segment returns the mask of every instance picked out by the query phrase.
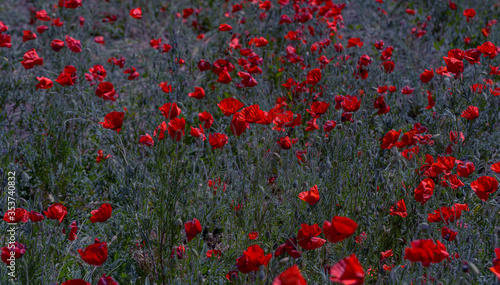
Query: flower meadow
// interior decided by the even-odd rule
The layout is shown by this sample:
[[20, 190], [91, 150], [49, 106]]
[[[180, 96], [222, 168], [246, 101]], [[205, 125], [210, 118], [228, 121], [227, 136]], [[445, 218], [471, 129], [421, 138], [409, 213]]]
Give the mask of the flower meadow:
[[123, 284], [500, 284], [500, 29], [500, 2], [495, 0], [463, 1], [352, 0], [341, 2], [329, 0], [200, 0], [177, 1], [115, 0], [4, 1], [0, 8], [0, 114], [1, 248], [0, 284], [116, 285]]

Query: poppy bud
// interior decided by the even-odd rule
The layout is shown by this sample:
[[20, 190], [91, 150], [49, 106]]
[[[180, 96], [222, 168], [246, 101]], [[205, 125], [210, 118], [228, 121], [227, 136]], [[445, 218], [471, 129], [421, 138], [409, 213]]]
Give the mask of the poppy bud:
[[294, 187], [292, 188], [297, 188], [298, 186], [298, 180], [294, 180], [292, 186]]
[[193, 248], [190, 248], [190, 249], [192, 253], [195, 257], [196, 258], [200, 257], [199, 256], [198, 252]]
[[430, 228], [429, 227], [428, 223], [424, 223], [426, 222], [419, 224], [418, 229], [425, 231], [426, 231]]
[[326, 163], [326, 167], [329, 171], [330, 168], [331, 170], [332, 164], [329, 159], [328, 161], [327, 159]]
[[286, 264], [289, 260], [291, 258], [286, 257], [282, 259], [279, 261], [279, 264]]
[[184, 226], [183, 225], [183, 223], [181, 219], [180, 218], [176, 221], [176, 225], [180, 227]]

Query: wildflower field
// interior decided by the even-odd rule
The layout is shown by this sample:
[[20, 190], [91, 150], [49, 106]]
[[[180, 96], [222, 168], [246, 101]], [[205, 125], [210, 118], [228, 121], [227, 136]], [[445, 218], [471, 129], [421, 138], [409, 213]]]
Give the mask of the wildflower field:
[[500, 0], [344, 0], [181, 0], [19, 0], [0, 3], [0, 185], [1, 243], [0, 284], [46, 285], [187, 284], [347, 284], [500, 284], [500, 23]]

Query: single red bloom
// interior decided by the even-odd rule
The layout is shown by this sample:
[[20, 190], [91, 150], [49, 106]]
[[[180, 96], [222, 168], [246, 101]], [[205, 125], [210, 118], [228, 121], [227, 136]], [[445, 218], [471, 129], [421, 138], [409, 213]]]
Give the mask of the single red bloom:
[[471, 187], [476, 194], [482, 201], [486, 201], [489, 197], [489, 195], [498, 190], [499, 184], [495, 177], [485, 176], [481, 176], [476, 180], [471, 183]]
[[53, 85], [54, 85], [52, 80], [48, 78], [44, 77], [37, 77], [35, 78], [39, 81], [36, 85], [36, 90], [41, 89], [49, 89], [53, 87]]
[[21, 222], [26, 223], [29, 219], [28, 211], [22, 208], [17, 208], [15, 209], [6, 211], [3, 220], [9, 223], [13, 223], [13, 224]]
[[436, 210], [432, 213], [428, 214], [427, 222], [432, 223], [443, 221], [447, 224], [450, 222], [453, 222], [461, 217], [462, 213], [463, 209], [464, 210], [468, 211], [468, 204], [454, 204], [451, 208], [444, 206]]
[[380, 261], [384, 261], [383, 260], [388, 258], [392, 256], [393, 256], [393, 250], [392, 249], [382, 252], [381, 253]]
[[230, 25], [226, 24], [220, 24], [219, 29], [219, 31], [226, 32], [224, 31], [229, 31], [233, 29]]
[[[76, 223], [76, 220], [69, 225], [70, 229], [69, 236], [68, 234], [68, 239], [69, 241], [73, 241], [77, 239], [77, 235], [78, 227]], [[67, 234], [66, 233], [65, 229], [62, 230], [63, 234]]]
[[104, 119], [104, 122], [98, 122], [106, 129], [116, 130], [118, 134], [119, 133], [122, 127], [124, 117], [125, 113], [123, 112], [118, 112], [114, 111], [107, 114]]
[[258, 238], [259, 233], [254, 231], [252, 233], [251, 231], [248, 235], [249, 239], [254, 240]]
[[37, 53], [35, 49], [32, 49], [28, 51], [23, 55], [23, 59], [24, 59], [21, 63], [24, 67], [26, 69], [30, 69], [34, 67], [36, 65], [43, 65], [43, 58], [40, 58]]
[[361, 38], [350, 38], [348, 41], [347, 49], [348, 48], [352, 48], [350, 47], [358, 46], [360, 48], [362, 47], [364, 43], [359, 39]]
[[318, 189], [317, 185], [316, 185], [312, 187], [307, 191], [301, 192], [298, 196], [298, 198], [306, 202], [310, 205], [314, 205], [318, 202], [320, 198]]
[[46, 11], [44, 10], [40, 10], [35, 13], [35, 16], [38, 20], [43, 21], [50, 21], [51, 19], [48, 15]]
[[180, 118], [172, 118], [168, 124], [168, 128], [167, 129], [169, 134], [172, 139], [176, 141], [180, 141], [183, 135], [184, 136], [185, 134], [185, 125], [186, 123], [184, 118], [178, 119]]
[[472, 20], [476, 14], [476, 11], [472, 8], [468, 8], [463, 11], [463, 15], [466, 16], [466, 21], [469, 22], [471, 18]]
[[66, 35], [65, 39], [67, 47], [73, 52], [76, 53], [80, 53], [82, 50], [80, 41], [73, 38], [67, 35]]
[[202, 125], [200, 125], [200, 128], [193, 128], [193, 126], [189, 126], [191, 127], [190, 135], [194, 137], [197, 137], [202, 139], [202, 141], [205, 141], [206, 139]]
[[442, 228], [441, 231], [442, 238], [448, 241], [454, 241], [458, 233], [457, 231], [452, 230], [445, 226], [445, 227]]
[[62, 221], [65, 217], [67, 213], [67, 208], [60, 203], [55, 203], [48, 207], [47, 211], [44, 211], [45, 216], [49, 219], [53, 219], [57, 220], [61, 223]]
[[233, 114], [233, 116], [230, 127], [231, 131], [234, 135], [239, 136], [249, 128], [249, 124], [246, 120], [244, 114], [241, 113], [241, 112], [237, 112]]
[[412, 88], [408, 86], [407, 86], [403, 87], [403, 88], [401, 92], [403, 94], [408, 95], [412, 94], [415, 89], [416, 88]]
[[178, 246], [173, 248], [170, 256], [172, 259], [176, 255], [178, 259], [182, 259], [187, 258], [189, 257], [185, 256], [186, 250], [183, 244]]
[[446, 251], [446, 246], [439, 241], [435, 244], [433, 240], [429, 239], [427, 240], [415, 240], [411, 242], [411, 247], [405, 249], [405, 253], [404, 258], [413, 262], [421, 262], [424, 267], [428, 267], [432, 263], [439, 263], [450, 255]]
[[245, 250], [241, 256], [237, 260], [236, 265], [239, 271], [243, 273], [248, 273], [252, 271], [258, 271], [261, 265], [267, 266], [269, 262], [272, 257], [272, 254], [265, 255], [264, 250], [258, 245], [252, 245]]
[[321, 247], [326, 241], [326, 240], [316, 237], [321, 234], [322, 231], [320, 227], [316, 224], [310, 226], [302, 222], [301, 227], [301, 228], [298, 232], [297, 236], [297, 240], [299, 245], [306, 250], [313, 250]]
[[1, 258], [4, 263], [8, 265], [10, 265], [11, 261], [16, 260], [22, 257], [25, 253], [27, 248], [25, 244], [22, 244], [17, 241], [13, 243], [1, 248]]
[[198, 68], [201, 72], [209, 70], [212, 68], [210, 62], [207, 61], [202, 59], [203, 60], [200, 60], [197, 66], [198, 66]]
[[24, 30], [23, 33], [23, 38], [22, 36], [23, 43], [28, 41], [33, 40], [37, 38], [37, 35], [29, 30]]
[[396, 145], [394, 144], [398, 141], [401, 131], [402, 130], [397, 131], [393, 130], [390, 130], [383, 138], [382, 140], [381, 149], [390, 149]]
[[104, 100], [108, 100], [115, 101], [116, 96], [117, 98], [116, 93], [113, 84], [109, 82], [103, 82], [99, 83], [98, 87], [95, 92], [98, 97], [104, 99]]
[[104, 222], [108, 220], [111, 216], [112, 212], [112, 208], [110, 204], [109, 203], [105, 203], [101, 205], [99, 209], [91, 211], [91, 213], [92, 217], [90, 217], [90, 221], [93, 223], [100, 222]]
[[60, 7], [64, 7], [70, 9], [74, 9], [82, 6], [82, 0], [59, 0], [58, 5]]
[[499, 173], [500, 175], [500, 162], [498, 162], [496, 163], [491, 165], [490, 169], [496, 173]]
[[463, 73], [464, 69], [464, 65], [462, 60], [459, 60], [453, 57], [443, 57], [446, 63], [446, 70], [449, 72], [453, 73], [457, 76], [462, 73]]
[[[280, 147], [285, 150], [290, 149], [292, 146], [292, 140], [287, 136], [285, 137], [281, 137], [277, 142]], [[300, 199], [300, 194], [299, 197]]]
[[102, 36], [96, 36], [95, 38], [94, 36], [94, 41], [99, 44], [104, 45], [105, 43], [104, 37]]
[[296, 238], [291, 238], [287, 239], [286, 243], [279, 246], [275, 251], [274, 256], [278, 256], [282, 255], [285, 251], [293, 258], [298, 258], [302, 256], [302, 254], [299, 250], [298, 252], [297, 243], [298, 245], [297, 240]]
[[359, 225], [354, 221], [346, 217], [334, 216], [331, 222], [325, 220], [323, 224], [323, 229], [325, 236], [329, 242], [337, 243], [353, 235]]
[[468, 120], [473, 120], [479, 117], [479, 111], [478, 107], [473, 106], [469, 106], [467, 109], [462, 112], [461, 117], [462, 117]]
[[76, 74], [76, 68], [73, 66], [67, 65], [63, 70], [55, 81], [59, 83], [62, 86], [70, 86], [74, 85], [76, 79], [78, 78]]
[[235, 113], [243, 107], [244, 107], [244, 104], [238, 100], [234, 98], [227, 98], [222, 100], [217, 104], [225, 116], [229, 116]]
[[422, 207], [432, 196], [433, 192], [435, 188], [435, 184], [433, 180], [429, 178], [427, 178], [420, 182], [419, 186], [416, 188], [414, 192], [415, 192], [414, 196], [416, 201], [421, 203]]
[[213, 150], [220, 148], [227, 144], [228, 140], [228, 136], [224, 134], [219, 133], [209, 134], [209, 142], [212, 147]]
[[142, 11], [140, 7], [132, 9], [130, 11], [130, 16], [136, 19], [141, 19], [142, 17]]
[[320, 71], [319, 67], [308, 72], [306, 82], [306, 84], [315, 85], [320, 81], [322, 77], [321, 73], [321, 69]]
[[307, 109], [306, 111], [314, 118], [318, 118], [325, 113], [330, 105], [330, 103], [328, 103], [321, 101], [316, 101], [311, 104], [311, 109]]
[[225, 84], [229, 84], [232, 80], [232, 79], [227, 69], [225, 68], [219, 73], [219, 77], [217, 81], [217, 82]]
[[132, 67], [125, 69], [123, 73], [126, 74], [130, 74], [128, 78], [128, 80], [132, 80], [140, 76], [140, 75], [136, 70], [136, 68], [132, 66]]
[[202, 228], [200, 222], [195, 217], [192, 221], [188, 221], [188, 222], [184, 224], [185, 228], [186, 235], [187, 237], [187, 241], [189, 242], [197, 236], [195, 235], [197, 235], [202, 232]]
[[60, 18], [55, 18], [57, 19], [53, 19], [51, 25], [52, 26], [60, 27], [65, 23], [61, 21]]
[[457, 10], [457, 6], [456, 3], [455, 3], [451, 1], [449, 1], [448, 5], [449, 3], [449, 8], [452, 10]]
[[344, 99], [341, 104], [341, 106], [345, 113], [346, 112], [354, 112], [358, 111], [360, 107], [361, 101], [355, 96], [346, 95], [344, 98]]
[[38, 222], [43, 220], [44, 218], [44, 216], [42, 214], [35, 211], [30, 211], [32, 212], [28, 212], [28, 216], [31, 221], [34, 222]]
[[483, 55], [484, 56], [489, 56], [490, 60], [491, 59], [495, 58], [498, 53], [497, 47], [492, 43], [489, 41], [488, 41], [477, 47], [477, 48]]
[[154, 141], [150, 135], [146, 133], [146, 135], [141, 135], [139, 141], [139, 143], [144, 144], [142, 145], [152, 146], [154, 145]]
[[37, 31], [40, 35], [41, 34], [48, 30], [48, 27], [44, 25], [39, 26], [37, 27]]
[[176, 105], [178, 104], [174, 102], [172, 103], [166, 103], [161, 107], [159, 109], [164, 117], [167, 119], [171, 119], [175, 118], [181, 114], [181, 109]]
[[330, 268], [330, 275], [331, 275], [330, 279], [331, 281], [347, 285], [359, 285], [364, 283], [365, 273], [360, 263], [355, 254], [354, 254], [341, 260]]
[[335, 128], [337, 124], [336, 122], [332, 120], [328, 120], [328, 122], [327, 120], [323, 126], [324, 131], [328, 133], [329, 132]]
[[500, 248], [496, 248], [495, 250], [496, 258], [493, 259], [493, 267], [488, 268], [494, 273], [496, 277], [500, 280]]
[[98, 285], [120, 285], [110, 276], [106, 276], [104, 273], [101, 278], [99, 280], [97, 284]]
[[109, 159], [112, 156], [108, 154], [106, 157], [104, 157], [103, 152], [102, 150], [98, 150], [98, 156], [96, 158], [96, 163], [100, 163], [101, 161]]
[[108, 256], [108, 252], [107, 243], [105, 242], [101, 242], [96, 238], [94, 244], [90, 245], [84, 249], [78, 249], [78, 252], [84, 261], [91, 265], [98, 266], [100, 266], [107, 260]]
[[420, 79], [422, 82], [422, 83], [426, 84], [434, 77], [434, 73], [433, 69], [429, 70], [425, 69], [425, 71], [420, 75]]
[[475, 167], [473, 163], [471, 162], [459, 162], [457, 166], [457, 172], [458, 176], [463, 177], [468, 177], [475, 171]]
[[0, 47], [2, 47], [11, 48], [12, 44], [11, 43], [11, 36], [6, 34], [1, 34], [0, 32]]
[[169, 82], [163, 82], [158, 85], [161, 87], [161, 88], [163, 92], [168, 93], [172, 92], [172, 86], [167, 83]]
[[382, 68], [383, 67], [384, 72], [388, 74], [392, 73], [393, 69], [394, 71], [395, 65], [393, 61], [386, 61], [382, 63], [381, 64]]
[[401, 199], [394, 205], [390, 207], [390, 215], [397, 215], [403, 218], [406, 218], [408, 214], [407, 211], [405, 203], [403, 199]]
[[199, 120], [202, 122], [204, 122], [204, 127], [205, 129], [209, 129], [212, 125], [214, 121], [214, 119], [212, 115], [208, 112], [204, 111], [206, 112], [199, 113], [198, 116]]
[[208, 250], [206, 253], [206, 257], [209, 258], [213, 257], [211, 256], [216, 256], [219, 260], [221, 257], [222, 252], [219, 250]]
[[228, 272], [225, 277], [227, 277], [225, 278], [231, 282], [235, 280], [238, 276], [238, 271], [234, 270], [232, 270]]
[[199, 87], [195, 87], [195, 91], [191, 93], [188, 94], [188, 96], [196, 99], [203, 99], [205, 96], [205, 92], [203, 88]]
[[410, 15], [414, 15], [415, 14], [415, 10], [414, 10], [407, 8], [405, 12]]
[[307, 282], [303, 277], [300, 272], [297, 265], [295, 263], [294, 265], [283, 272], [277, 277], [274, 279], [272, 285], [307, 285]]

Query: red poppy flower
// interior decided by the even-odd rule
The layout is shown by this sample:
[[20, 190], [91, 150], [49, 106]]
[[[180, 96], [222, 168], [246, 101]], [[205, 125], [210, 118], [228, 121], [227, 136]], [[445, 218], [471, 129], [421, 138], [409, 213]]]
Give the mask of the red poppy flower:
[[58, 5], [60, 7], [64, 7], [70, 9], [74, 9], [82, 6], [82, 0], [59, 0]]
[[260, 233], [253, 231], [255, 232], [250, 232], [248, 235], [249, 239], [253, 240], [257, 239], [257, 238], [259, 234]]
[[447, 66], [446, 67], [447, 71], [453, 73], [457, 76], [462, 73], [463, 73], [464, 69], [464, 65], [462, 60], [459, 60], [453, 57], [443, 57], [443, 58], [445, 61]]
[[64, 42], [63, 41], [58, 39], [54, 39], [51, 43], [50, 45], [52, 49], [56, 52], [60, 51], [64, 46]]
[[463, 177], [468, 177], [475, 171], [475, 167], [473, 163], [469, 162], [459, 162], [457, 166], [457, 172], [458, 176]]
[[81, 45], [80, 41], [73, 38], [67, 35], [66, 35], [65, 39], [67, 47], [73, 52], [76, 53], [78, 53], [82, 51]]
[[226, 24], [220, 24], [219, 29], [219, 31], [226, 32], [224, 31], [229, 31], [233, 29], [230, 25]]
[[491, 165], [490, 169], [496, 173], [499, 173], [500, 175], [500, 162], [498, 162], [496, 163]]
[[61, 223], [62, 221], [65, 217], [67, 213], [67, 208], [60, 203], [55, 203], [48, 207], [47, 211], [44, 211], [45, 216], [49, 219], [53, 219], [57, 220]]
[[489, 41], [488, 41], [477, 47], [477, 48], [483, 55], [484, 56], [489, 56], [490, 60], [491, 59], [495, 58], [498, 53], [497, 47], [492, 43]]
[[272, 257], [272, 254], [265, 255], [264, 250], [258, 245], [252, 245], [245, 250], [241, 256], [237, 260], [236, 265], [239, 271], [243, 273], [248, 273], [252, 271], [258, 271], [261, 265], [267, 266], [269, 262]]
[[331, 222], [325, 220], [323, 224], [323, 229], [325, 236], [329, 242], [337, 243], [353, 235], [359, 225], [354, 221], [346, 217], [334, 216]]
[[295, 263], [294, 265], [283, 272], [277, 277], [274, 279], [272, 285], [307, 285], [307, 282], [303, 277], [300, 272], [297, 265]]
[[95, 80], [99, 81], [103, 81], [107, 74], [107, 72], [103, 66], [101, 65], [94, 65], [94, 67], [89, 68], [89, 70], [90, 74], [85, 74], [87, 81], [91, 81]]
[[185, 228], [186, 235], [187, 237], [187, 241], [189, 242], [197, 236], [195, 235], [197, 235], [202, 232], [202, 228], [200, 222], [195, 217], [192, 221], [188, 221], [188, 222], [184, 224]]
[[316, 224], [310, 226], [304, 223], [302, 225], [301, 223], [301, 228], [298, 232], [297, 236], [297, 240], [299, 245], [306, 250], [313, 250], [321, 247], [326, 241], [326, 240], [316, 237], [321, 234], [322, 231], [320, 227]]
[[9, 210], [5, 212], [3, 220], [7, 222], [8, 223], [17, 223], [21, 222], [25, 223], [28, 222], [29, 218], [27, 210], [26, 210], [22, 208], [17, 208], [13, 210]]
[[395, 65], [393, 61], [386, 61], [382, 63], [381, 62], [381, 67], [382, 66], [385, 73], [389, 74], [393, 72], [395, 67]]
[[394, 205], [390, 207], [390, 215], [397, 215], [403, 218], [406, 218], [408, 214], [407, 215], [407, 211], [405, 203], [403, 199], [401, 199]]
[[141, 135], [139, 141], [139, 143], [144, 144], [142, 145], [152, 146], [154, 145], [154, 141], [150, 135], [146, 133], [146, 135]]
[[326, 113], [327, 110], [330, 105], [330, 103], [328, 103], [321, 101], [316, 101], [311, 104], [311, 109], [307, 109], [306, 111], [314, 118], [319, 118], [322, 114]]
[[163, 116], [168, 119], [172, 119], [180, 115], [181, 114], [181, 110], [174, 101], [173, 103], [166, 103], [161, 107], [159, 109], [162, 113]]
[[212, 125], [214, 121], [214, 119], [212, 115], [208, 112], [204, 111], [206, 112], [199, 113], [198, 116], [199, 120], [202, 122], [204, 122], [204, 127], [205, 129], [209, 129]]
[[42, 214], [35, 211], [30, 211], [32, 212], [28, 212], [28, 216], [31, 221], [34, 222], [38, 222], [43, 220], [44, 218], [44, 216]]
[[28, 41], [33, 40], [37, 38], [37, 35], [29, 30], [24, 30], [23, 33], [23, 38], [22, 36], [23, 43], [27, 42]]
[[201, 138], [203, 142], [204, 141], [206, 140], [206, 135], [205, 137], [204, 131], [202, 125], [200, 125], [200, 128], [193, 128], [193, 126], [189, 126], [191, 127], [190, 134], [191, 136]]
[[141, 19], [142, 17], [142, 11], [140, 7], [132, 9], [130, 11], [130, 16], [136, 19]]
[[473, 106], [469, 106], [467, 109], [462, 112], [461, 117], [462, 117], [468, 120], [473, 120], [479, 117], [479, 112], [478, 107]]
[[41, 34], [48, 30], [48, 27], [44, 25], [39, 26], [37, 27], [37, 31], [40, 35]]
[[415, 14], [415, 10], [414, 10], [407, 8], [405, 12], [410, 15], [414, 15]]
[[357, 46], [360, 48], [362, 47], [364, 43], [359, 39], [361, 38], [350, 38], [348, 41], [347, 49], [348, 48], [349, 48]]
[[132, 66], [132, 67], [125, 69], [123, 73], [126, 74], [130, 74], [128, 78], [128, 80], [132, 80], [140, 76], [140, 75], [136, 70], [136, 68]]
[[[281, 137], [277, 142], [280, 147], [285, 150], [290, 149], [292, 146], [292, 140], [287, 136], [285, 137]], [[300, 199], [300, 194], [299, 197]]]
[[44, 10], [40, 10], [35, 13], [35, 16], [38, 20], [43, 21], [50, 21], [51, 19], [48, 15], [46, 11]]
[[180, 118], [172, 118], [168, 124], [168, 128], [167, 129], [170, 136], [173, 140], [180, 141], [183, 135], [184, 136], [185, 134], [185, 125], [186, 123], [184, 118], [178, 119]]
[[355, 112], [359, 110], [361, 102], [358, 98], [354, 96], [346, 95], [344, 98], [344, 99], [341, 104], [341, 106], [345, 113], [346, 112]]
[[231, 131], [234, 135], [239, 136], [247, 130], [245, 129], [249, 128], [249, 123], [245, 120], [245, 116], [240, 112], [237, 112], [233, 114], [233, 115], [230, 127]]
[[96, 238], [94, 244], [90, 245], [84, 249], [78, 249], [78, 252], [84, 261], [91, 265], [98, 266], [102, 265], [107, 259], [108, 257], [108, 252], [107, 243], [105, 242], [101, 242]]
[[298, 196], [298, 198], [308, 203], [308, 204], [312, 206], [318, 202], [320, 198], [319, 193], [317, 186], [318, 185], [316, 185], [312, 187], [307, 191], [301, 192]]
[[225, 84], [229, 84], [232, 80], [232, 79], [227, 69], [225, 68], [219, 73], [219, 77], [217, 81], [217, 82]]
[[188, 96], [196, 99], [203, 99], [205, 96], [205, 92], [203, 88], [199, 87], [195, 87], [195, 91], [191, 93], [188, 94]]
[[22, 257], [25, 253], [27, 249], [26, 245], [18, 242], [17, 240], [16, 242], [12, 243], [10, 243], [6, 246], [1, 248], [1, 258], [4, 263], [11, 266], [11, 262], [14, 261], [14, 264], [17, 259], [18, 259]]
[[96, 36], [95, 38], [94, 36], [94, 41], [99, 44], [103, 45], [105, 44], [104, 37], [102, 36]]
[[55, 81], [59, 83], [62, 86], [70, 86], [74, 85], [76, 79], [78, 78], [76, 74], [76, 68], [73, 66], [67, 65], [63, 70]]
[[61, 284], [62, 285], [91, 285], [91, 283], [89, 283], [82, 279], [73, 279], [66, 281]]
[[341, 260], [330, 268], [330, 279], [331, 281], [347, 285], [359, 285], [364, 283], [365, 273], [360, 263], [355, 254], [354, 254]]
[[217, 104], [225, 116], [229, 116], [235, 113], [239, 110], [244, 106], [244, 104], [238, 100], [234, 98], [227, 98], [222, 100]]
[[209, 142], [212, 147], [213, 150], [220, 148], [227, 144], [228, 140], [228, 136], [224, 134], [219, 133], [209, 134]]
[[500, 248], [496, 248], [495, 250], [496, 258], [493, 259], [493, 267], [488, 268], [494, 273], [496, 277], [500, 280]]
[[472, 20], [476, 14], [476, 11], [472, 8], [468, 8], [470, 9], [466, 9], [463, 11], [463, 15], [466, 16], [466, 21], [469, 22], [471, 18]]
[[35, 78], [39, 81], [36, 85], [36, 90], [41, 89], [49, 89], [53, 87], [53, 82], [51, 79], [44, 77], [37, 77]]
[[197, 67], [198, 65], [198, 69], [202, 72], [208, 70], [212, 69], [211, 68], [211, 66], [210, 62], [207, 61], [202, 59], [202, 60], [199, 61]]
[[6, 34], [1, 34], [0, 32], [0, 47], [2, 47], [11, 48], [12, 44], [11, 43], [11, 36]]
[[[69, 225], [70, 229], [70, 231], [68, 235], [68, 239], [69, 241], [73, 241], [77, 239], [77, 235], [78, 227], [76, 223], [76, 220]], [[66, 234], [66, 232], [64, 228], [62, 231], [63, 234]]]
[[169, 82], [163, 82], [158, 85], [161, 87], [161, 88], [163, 92], [168, 93], [172, 92], [172, 86], [167, 83]]
[[390, 130], [383, 138], [382, 140], [381, 149], [390, 149], [396, 145], [394, 144], [398, 141], [401, 131], [402, 130], [397, 131], [393, 130]]
[[411, 247], [405, 249], [405, 253], [404, 258], [413, 262], [421, 262], [424, 267], [428, 267], [432, 263], [439, 263], [450, 255], [447, 253], [445, 245], [438, 241], [435, 244], [433, 240], [429, 239], [427, 240], [415, 240], [411, 242]]
[[422, 83], [426, 84], [434, 77], [434, 73], [433, 69], [429, 70], [425, 69], [425, 71], [421, 74], [420, 75], [420, 79], [422, 82]]
[[30, 69], [34, 67], [36, 65], [43, 65], [43, 58], [40, 58], [37, 53], [35, 49], [32, 49], [28, 51], [23, 55], [23, 59], [24, 59], [21, 63], [24, 67], [26, 69]]
[[407, 95], [408, 95], [412, 94], [415, 89], [416, 88], [412, 88], [408, 86], [406, 86], [402, 88], [401, 93]]
[[427, 221], [430, 223], [434, 223], [442, 221], [448, 224], [449, 222], [453, 222], [461, 217], [462, 213], [463, 210], [468, 211], [468, 204], [454, 204], [451, 208], [444, 206], [440, 208], [432, 213], [428, 214], [428, 216]]
[[118, 134], [119, 133], [122, 127], [124, 117], [125, 113], [123, 112], [118, 112], [114, 111], [107, 114], [104, 119], [104, 122], [98, 122], [106, 129], [116, 130]]
[[499, 184], [496, 178], [488, 176], [484, 176], [480, 177], [471, 183], [471, 187], [478, 197], [483, 201], [487, 201], [489, 195], [498, 190]]
[[98, 156], [96, 158], [96, 163], [100, 163], [101, 161], [109, 159], [112, 156], [108, 154], [105, 158], [103, 155], [103, 151], [102, 150], [98, 150]]
[[315, 68], [317, 69], [310, 70], [307, 75], [306, 84], [315, 85], [322, 79], [321, 71], [319, 68]]
[[99, 84], [98, 87], [95, 92], [98, 97], [103, 99], [106, 100], [110, 100], [115, 101], [116, 95], [113, 84], [109, 82], [103, 82]]
[[419, 186], [416, 188], [414, 192], [415, 192], [414, 196], [416, 201], [421, 203], [422, 207], [432, 196], [433, 192], [435, 188], [435, 184], [433, 180], [429, 178], [427, 178], [420, 182]]
[[108, 220], [111, 216], [112, 212], [112, 208], [110, 204], [109, 203], [105, 203], [101, 205], [99, 209], [91, 211], [92, 218], [91, 216], [90, 218], [90, 222], [94, 223], [99, 222], [104, 222]]
[[452, 230], [445, 226], [445, 227], [442, 228], [441, 231], [442, 238], [448, 241], [454, 241], [458, 233], [457, 231]]
[[177, 256], [178, 259], [182, 259], [187, 258], [186, 254], [185, 256], [186, 250], [184, 246], [185, 245], [180, 245], [176, 247], [175, 247], [172, 249], [170, 257], [173, 258], [175, 257], [173, 256]]
[[275, 251], [274, 256], [278, 256], [282, 255], [285, 251], [293, 258], [298, 258], [302, 256], [302, 254], [299, 250], [298, 252], [297, 243], [298, 245], [297, 240], [296, 238], [291, 238], [287, 239], [286, 243], [278, 247]]
[[97, 284], [98, 285], [120, 285], [110, 276], [106, 276], [104, 273], [101, 278], [99, 280]]

